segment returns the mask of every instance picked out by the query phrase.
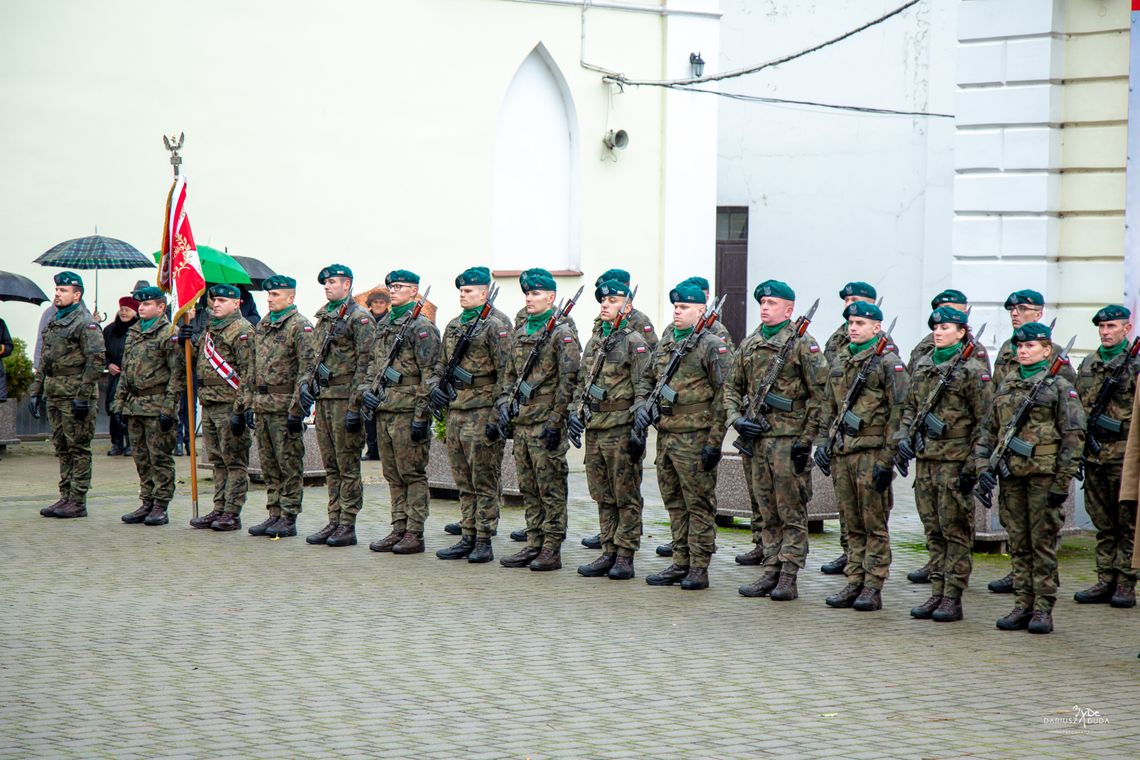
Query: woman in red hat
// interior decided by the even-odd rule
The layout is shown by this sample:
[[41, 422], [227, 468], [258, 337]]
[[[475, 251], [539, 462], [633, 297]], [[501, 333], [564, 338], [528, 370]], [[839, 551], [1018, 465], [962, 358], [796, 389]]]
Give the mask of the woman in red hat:
[[125, 428], [116, 423], [110, 412], [110, 404], [119, 381], [120, 369], [128, 331], [133, 324], [138, 321], [138, 302], [130, 296], [125, 296], [119, 299], [119, 308], [115, 320], [102, 330], [106, 347], [106, 365], [110, 376], [105, 397], [105, 409], [110, 419], [110, 432], [112, 447], [108, 452], [109, 456], [131, 456], [129, 439]]

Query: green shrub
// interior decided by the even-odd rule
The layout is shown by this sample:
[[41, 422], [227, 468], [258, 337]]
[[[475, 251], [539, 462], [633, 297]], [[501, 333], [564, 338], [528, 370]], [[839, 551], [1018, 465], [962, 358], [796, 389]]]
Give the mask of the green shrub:
[[433, 421], [433, 431], [437, 440], [444, 441], [446, 438], [446, 425], [447, 413], [445, 408], [442, 413], [440, 419]]
[[3, 358], [7, 381], [7, 389], [9, 398], [18, 401], [24, 398], [34, 379], [34, 371], [32, 362], [27, 354], [25, 341], [19, 338], [13, 338], [14, 349], [13, 353]]

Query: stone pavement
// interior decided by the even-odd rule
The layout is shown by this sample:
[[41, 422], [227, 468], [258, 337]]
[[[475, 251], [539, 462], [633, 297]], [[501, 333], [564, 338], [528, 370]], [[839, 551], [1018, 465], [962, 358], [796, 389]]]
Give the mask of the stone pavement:
[[[1005, 573], [1007, 558], [979, 557], [963, 623], [941, 625], [909, 619], [908, 608], [926, 598], [928, 587], [907, 584], [904, 572], [921, 564], [921, 533], [907, 486], [898, 487], [892, 526], [896, 570], [877, 614], [828, 609], [822, 599], [843, 584], [815, 569], [837, 553], [836, 524], [815, 537], [796, 603], [740, 598], [735, 589], [755, 576], [731, 560], [749, 541], [745, 530], [723, 530], [708, 592], [647, 587], [643, 576], [668, 564], [651, 551], [668, 533], [652, 470], [646, 472], [647, 530], [634, 582], [580, 578], [573, 567], [595, 556], [576, 542], [597, 527], [578, 461], [572, 472], [572, 508], [564, 571], [545, 574], [437, 560], [430, 552], [451, 542], [441, 528], [458, 514], [455, 502], [433, 501], [427, 554], [400, 558], [368, 552], [366, 542], [387, 532], [386, 490], [372, 461], [357, 547], [340, 549], [189, 529], [188, 486], [180, 482], [172, 525], [160, 528], [123, 525], [118, 516], [136, 505], [131, 461], [102, 456], [107, 444], [97, 444], [94, 494], [87, 520], [41, 519], [36, 510], [54, 500], [55, 465], [48, 443], [17, 446], [0, 463], [0, 756], [7, 757], [672, 757], [1136, 757], [1140, 733], [1140, 611], [1076, 606], [1070, 595], [1093, 578], [1089, 538], [1066, 538], [1055, 634], [1042, 637], [996, 631], [993, 620], [1008, 611], [1010, 599], [985, 592], [984, 582]], [[323, 488], [307, 488], [302, 528], [307, 533], [324, 523]], [[495, 548], [498, 557], [516, 550], [506, 533], [522, 524], [521, 509], [506, 509]], [[245, 525], [263, 518], [263, 491], [252, 492]], [[1101, 714], [1073, 724], [1074, 706]]]

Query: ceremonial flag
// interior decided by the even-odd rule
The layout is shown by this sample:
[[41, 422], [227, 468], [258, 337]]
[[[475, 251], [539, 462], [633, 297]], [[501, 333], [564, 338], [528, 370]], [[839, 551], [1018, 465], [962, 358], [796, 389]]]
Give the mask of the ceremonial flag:
[[183, 176], [177, 175], [167, 199], [165, 224], [157, 278], [160, 287], [169, 294], [174, 313], [171, 322], [176, 323], [194, 305], [205, 289], [205, 279], [186, 211], [187, 184]]

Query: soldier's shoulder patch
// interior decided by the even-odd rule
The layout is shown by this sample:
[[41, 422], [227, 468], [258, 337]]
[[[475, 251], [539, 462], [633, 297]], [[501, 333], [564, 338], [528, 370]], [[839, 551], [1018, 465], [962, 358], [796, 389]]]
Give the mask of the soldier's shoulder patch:
[[820, 347], [818, 346], [819, 345], [814, 343], [809, 346], [809, 351], [813, 353], [817, 353], [820, 351]]
[[424, 330], [419, 332], [417, 335], [419, 338], [423, 338], [427, 336], [429, 332], [430, 331]]
[[313, 332], [313, 327], [307, 325], [302, 328], [304, 332], [309, 333]]
[[238, 336], [239, 340], [245, 341], [248, 340], [248, 336], [249, 337], [247, 333], [243, 333]]
[[653, 331], [653, 329], [652, 325], [646, 325], [642, 327], [643, 331], [648, 333]]
[[509, 334], [507, 330], [501, 330], [497, 333], [499, 337], [505, 337]]
[[905, 366], [901, 364], [895, 364], [893, 368], [894, 372], [901, 372], [905, 370]]
[[573, 342], [574, 338], [571, 336], [567, 336], [563, 337], [563, 343], [569, 343]]
[[368, 317], [362, 317], [357, 320], [360, 324], [364, 325], [368, 324], [370, 318]]
[[727, 353], [728, 349], [727, 346], [722, 345], [717, 348], [717, 353], [722, 354]]
[[980, 376], [982, 382], [991, 382], [992, 379], [990, 374], [986, 373], [982, 373]]
[[1078, 395], [1076, 391], [1072, 389], [1071, 388], [1068, 392], [1069, 397], [1072, 398], [1078, 398]]
[[636, 352], [638, 353], [642, 353], [646, 352], [647, 348], [646, 346], [637, 346], [636, 348]]
[[100, 329], [97, 323], [92, 322], [87, 325], [87, 329], [99, 330]]

